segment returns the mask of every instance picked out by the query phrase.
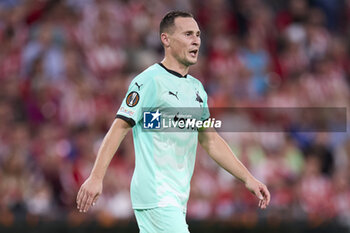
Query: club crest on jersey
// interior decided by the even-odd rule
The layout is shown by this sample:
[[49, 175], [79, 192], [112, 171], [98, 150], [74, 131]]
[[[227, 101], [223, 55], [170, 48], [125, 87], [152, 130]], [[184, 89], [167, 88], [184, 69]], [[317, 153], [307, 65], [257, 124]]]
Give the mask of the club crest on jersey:
[[126, 99], [126, 103], [129, 107], [133, 107], [138, 104], [140, 98], [138, 93], [134, 91], [133, 91], [129, 93]]
[[200, 98], [199, 93], [197, 90], [196, 95], [196, 99], [194, 99], [200, 103], [203, 103], [203, 101], [201, 97]]

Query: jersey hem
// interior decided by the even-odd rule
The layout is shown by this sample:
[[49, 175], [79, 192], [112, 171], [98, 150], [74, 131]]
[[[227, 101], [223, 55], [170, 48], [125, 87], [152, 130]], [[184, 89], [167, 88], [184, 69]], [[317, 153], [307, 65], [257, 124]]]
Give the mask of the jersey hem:
[[140, 205], [132, 205], [132, 209], [136, 210], [143, 209], [151, 209], [156, 208], [167, 207], [171, 206], [172, 207], [176, 207], [180, 208], [184, 211], [188, 210], [187, 209], [186, 207], [179, 205], [169, 203], [167, 204], [161, 204], [157, 203], [157, 204]]

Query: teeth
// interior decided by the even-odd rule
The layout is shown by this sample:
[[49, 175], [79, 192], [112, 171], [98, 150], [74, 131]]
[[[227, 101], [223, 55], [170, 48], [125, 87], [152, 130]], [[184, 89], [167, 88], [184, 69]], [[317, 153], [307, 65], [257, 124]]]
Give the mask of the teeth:
[[197, 50], [195, 50], [188, 52], [192, 55], [191, 56], [195, 57], [197, 53]]

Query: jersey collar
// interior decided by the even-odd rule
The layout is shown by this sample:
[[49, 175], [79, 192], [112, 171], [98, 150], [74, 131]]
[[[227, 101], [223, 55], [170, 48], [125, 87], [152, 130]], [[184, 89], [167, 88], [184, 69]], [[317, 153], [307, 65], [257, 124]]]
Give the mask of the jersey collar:
[[183, 76], [179, 73], [175, 71], [169, 69], [165, 67], [162, 63], [157, 63], [162, 67], [168, 72], [180, 78], [187, 78], [187, 74]]

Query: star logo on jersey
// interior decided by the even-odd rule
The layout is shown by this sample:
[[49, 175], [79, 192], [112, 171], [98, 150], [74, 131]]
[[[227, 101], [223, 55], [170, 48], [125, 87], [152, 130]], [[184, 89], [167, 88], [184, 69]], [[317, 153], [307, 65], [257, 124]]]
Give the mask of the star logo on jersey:
[[179, 101], [178, 95], [177, 97], [178, 93], [177, 91], [176, 94], [170, 91], [169, 90], [168, 94], [171, 95], [175, 96]]
[[144, 84], [140, 84], [140, 86], [136, 81], [135, 85], [137, 86], [138, 90], [139, 92], [141, 88], [141, 86]]
[[144, 112], [144, 121], [143, 128], [146, 129], [160, 129], [161, 127], [161, 112], [160, 114], [159, 110], [158, 108], [156, 112]]

